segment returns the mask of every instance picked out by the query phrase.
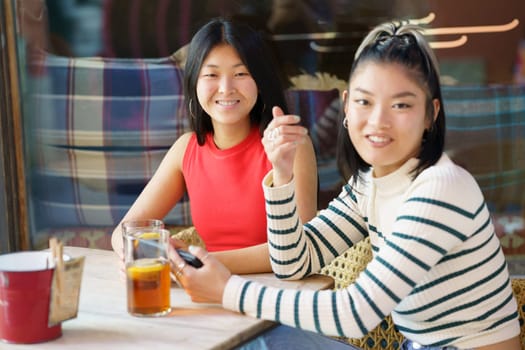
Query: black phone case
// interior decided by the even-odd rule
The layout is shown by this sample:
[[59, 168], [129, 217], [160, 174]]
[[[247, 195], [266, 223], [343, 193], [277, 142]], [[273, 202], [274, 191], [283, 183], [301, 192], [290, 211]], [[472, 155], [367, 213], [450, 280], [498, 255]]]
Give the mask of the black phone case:
[[180, 257], [184, 259], [186, 263], [196, 268], [199, 268], [203, 266], [203, 264], [200, 259], [199, 259], [195, 256], [189, 252], [181, 249], [176, 249], [176, 250]]

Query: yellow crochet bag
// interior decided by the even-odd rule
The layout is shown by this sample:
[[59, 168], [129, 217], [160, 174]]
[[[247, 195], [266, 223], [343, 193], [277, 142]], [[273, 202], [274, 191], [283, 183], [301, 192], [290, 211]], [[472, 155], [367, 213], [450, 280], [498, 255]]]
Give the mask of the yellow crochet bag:
[[185, 242], [188, 246], [191, 245], [198, 246], [203, 248], [207, 248], [206, 247], [204, 242], [194, 227], [192, 226], [188, 227], [174, 226], [169, 228], [172, 237], [176, 238]]
[[521, 331], [520, 332], [520, 337], [522, 349], [525, 349], [525, 279], [521, 278], [512, 278], [512, 284], [513, 292], [517, 302], [518, 306], [519, 319]]

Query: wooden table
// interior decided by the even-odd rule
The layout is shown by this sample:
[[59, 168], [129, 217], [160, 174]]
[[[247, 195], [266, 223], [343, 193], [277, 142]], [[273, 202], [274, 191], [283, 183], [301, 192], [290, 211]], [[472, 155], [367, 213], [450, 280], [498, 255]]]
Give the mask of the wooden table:
[[[171, 291], [171, 303], [173, 310], [169, 315], [157, 318], [135, 317], [127, 314], [126, 293], [126, 285], [119, 272], [117, 256], [111, 251], [72, 247], [67, 247], [63, 250], [72, 257], [82, 256], [86, 257], [83, 273], [78, 314], [76, 318], [62, 323], [63, 333], [61, 337], [49, 342], [30, 345], [0, 343], [0, 349], [88, 349], [92, 350], [115, 349], [229, 349], [275, 325], [275, 323], [256, 319], [223, 309], [220, 305], [193, 303], [182, 289], [174, 286]], [[280, 281], [271, 274], [249, 275], [249, 277], [268, 285], [289, 288], [322, 289], [333, 287], [333, 280], [326, 276], [313, 276], [301, 281]]]

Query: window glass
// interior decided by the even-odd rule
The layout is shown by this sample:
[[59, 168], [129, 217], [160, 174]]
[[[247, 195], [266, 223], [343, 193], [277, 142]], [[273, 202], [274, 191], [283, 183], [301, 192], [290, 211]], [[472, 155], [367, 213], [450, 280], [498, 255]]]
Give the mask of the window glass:
[[[185, 47], [196, 30], [211, 17], [230, 16], [247, 22], [266, 34], [290, 92], [290, 108], [300, 113], [317, 139], [321, 192], [320, 208], [337, 192], [342, 181], [335, 168], [334, 129], [329, 130], [327, 141], [316, 131], [321, 119], [336, 121], [340, 90], [344, 89], [355, 50], [370, 27], [393, 18], [417, 21], [425, 28], [440, 62], [448, 126], [447, 152], [460, 164], [473, 173], [483, 190], [494, 216], [497, 232], [509, 256], [525, 254], [525, 116], [524, 87], [515, 83], [524, 81], [525, 1], [509, 0], [503, 5], [497, 2], [438, 0], [240, 0], [236, 1], [178, 0], [83, 0], [71, 1], [17, 0], [20, 67], [23, 95], [23, 119], [25, 130], [28, 195], [33, 247], [43, 247], [50, 235], [59, 234], [72, 244], [109, 248], [109, 235], [154, 171], [165, 151], [181, 133], [189, 128], [180, 83]], [[166, 218], [172, 225], [191, 225], [187, 198]]]

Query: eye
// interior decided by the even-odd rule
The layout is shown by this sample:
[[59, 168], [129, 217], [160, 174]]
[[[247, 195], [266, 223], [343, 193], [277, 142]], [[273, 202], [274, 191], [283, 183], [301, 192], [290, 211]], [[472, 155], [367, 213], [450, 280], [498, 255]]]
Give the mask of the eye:
[[244, 71], [240, 72], [239, 72], [234, 75], [238, 77], [243, 77], [250, 76], [250, 74], [248, 72]]
[[214, 78], [218, 76], [218, 72], [214, 69], [211, 69], [207, 67], [203, 67], [200, 71], [200, 77], [207, 78]]
[[370, 105], [370, 102], [366, 99], [354, 99], [354, 103], [358, 104], [359, 105], [366, 106]]
[[397, 103], [396, 103], [391, 106], [395, 109], [406, 109], [411, 107], [411, 105], [407, 103], [401, 102]]

